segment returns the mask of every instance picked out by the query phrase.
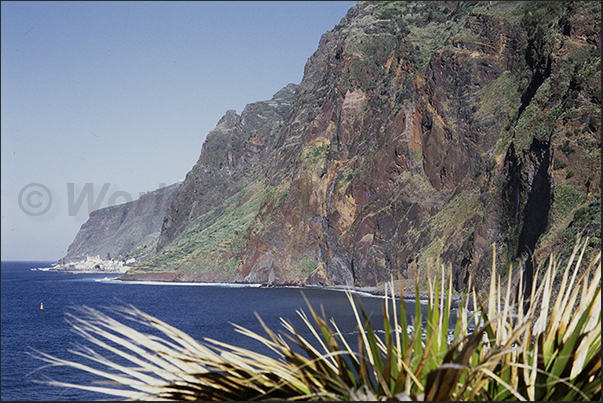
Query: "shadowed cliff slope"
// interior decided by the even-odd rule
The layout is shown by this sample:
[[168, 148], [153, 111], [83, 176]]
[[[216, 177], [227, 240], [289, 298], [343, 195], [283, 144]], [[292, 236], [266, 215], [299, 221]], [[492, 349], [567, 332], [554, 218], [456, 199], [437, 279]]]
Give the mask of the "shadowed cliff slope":
[[124, 258], [133, 257], [137, 259], [148, 257], [154, 254], [155, 245], [158, 237], [166, 210], [175, 196], [181, 183], [177, 183], [142, 195], [138, 200], [110, 207], [104, 208], [91, 212], [89, 218], [81, 227], [69, 248], [66, 256], [62, 259], [65, 263], [84, 260], [88, 255], [93, 256], [98, 255], [101, 259]]
[[361, 2], [354, 6], [335, 28], [322, 36], [317, 51], [308, 59], [300, 86], [288, 85], [271, 100], [248, 105], [240, 116], [229, 110], [207, 138], [198, 162], [188, 175], [164, 219], [156, 256], [131, 270], [125, 278], [259, 282], [273, 284], [337, 284], [373, 286], [398, 276], [413, 280], [415, 270], [424, 275], [442, 263], [452, 266], [455, 288], [463, 289], [471, 273], [479, 284], [485, 283], [494, 247], [504, 264], [528, 259], [528, 281], [531, 259], [559, 249], [562, 254], [574, 233], [584, 231], [592, 236], [591, 248], [600, 249], [600, 2]]

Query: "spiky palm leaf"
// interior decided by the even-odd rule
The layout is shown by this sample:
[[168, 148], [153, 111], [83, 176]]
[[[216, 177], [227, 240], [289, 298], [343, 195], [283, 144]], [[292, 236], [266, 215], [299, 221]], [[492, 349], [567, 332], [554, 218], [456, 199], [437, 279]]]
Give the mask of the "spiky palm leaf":
[[[235, 325], [237, 331], [264, 344], [276, 354], [276, 358], [208, 339], [201, 343], [171, 326], [131, 306], [113, 309], [113, 313], [149, 326], [161, 336], [140, 332], [95, 309], [82, 307], [77, 315], [69, 314], [68, 318], [75, 331], [98, 347], [118, 355], [123, 363], [107, 359], [90, 348], [83, 347], [73, 352], [106, 368], [100, 369], [74, 361], [60, 359], [41, 352], [34, 354], [51, 365], [66, 365], [103, 377], [112, 383], [102, 386], [86, 386], [57, 381], [46, 382], [52, 385], [86, 389], [133, 399], [224, 400], [259, 400], [263, 399], [320, 400], [585, 400], [600, 399], [601, 359], [601, 270], [600, 253], [577, 280], [587, 240], [576, 246], [563, 276], [561, 289], [551, 308], [552, 284], [558, 265], [552, 255], [538, 287], [534, 281], [529, 306], [525, 307], [522, 293], [515, 299], [509, 279], [505, 288], [496, 273], [494, 256], [489, 296], [485, 302], [479, 302], [475, 290], [466, 295], [459, 309], [457, 322], [451, 340], [448, 332], [451, 312], [451, 277], [442, 270], [441, 279], [429, 283], [429, 300], [425, 328], [421, 314], [418, 284], [416, 282], [416, 307], [413, 330], [409, 335], [405, 304], [395, 300], [393, 285], [385, 290], [389, 296], [384, 304], [384, 339], [376, 336], [360, 302], [348, 293], [351, 308], [355, 315], [359, 332], [357, 351], [353, 350], [335, 323], [318, 314], [307, 300], [310, 316], [300, 310], [300, 316], [311, 332], [313, 340], [306, 340], [289, 321], [281, 320], [285, 331], [277, 335], [260, 320], [267, 337]], [[470, 302], [478, 309], [469, 311]]]

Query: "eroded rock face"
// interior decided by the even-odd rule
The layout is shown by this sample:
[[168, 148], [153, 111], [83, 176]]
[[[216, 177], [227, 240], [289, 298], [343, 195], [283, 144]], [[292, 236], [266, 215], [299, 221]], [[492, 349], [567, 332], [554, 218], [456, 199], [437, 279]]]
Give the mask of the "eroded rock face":
[[[553, 145], [526, 130], [522, 131], [519, 177], [514, 185], [506, 174], [504, 154], [513, 146], [513, 125], [521, 124], [521, 116], [512, 116], [531, 103], [535, 93], [554, 72], [545, 62], [563, 56], [534, 49], [539, 39], [535, 28], [525, 26], [529, 21], [505, 19], [513, 10], [471, 8], [447, 10], [447, 4], [399, 6], [361, 3], [354, 7], [340, 25], [322, 37], [318, 51], [310, 58], [290, 117], [279, 143], [283, 151], [269, 171], [278, 182], [288, 167], [291, 190], [286, 201], [276, 209], [269, 205], [257, 215], [257, 226], [263, 228], [267, 216], [276, 216], [275, 225], [253, 233], [243, 260], [241, 277], [256, 280], [256, 273], [269, 270], [277, 280], [288, 281], [287, 260], [313, 259], [331, 282], [342, 284], [375, 285], [418, 265], [426, 270], [439, 259], [453, 264], [456, 288], [464, 287], [469, 272], [482, 273], [491, 262], [493, 243], [514, 257], [536, 249], [537, 242], [550, 226], [550, 212], [553, 198], [552, 159]], [[516, 188], [524, 201], [509, 209], [500, 181]], [[421, 42], [422, 35], [429, 31], [440, 36], [441, 45]], [[565, 18], [569, 10], [560, 6], [557, 15], [542, 16], [551, 22]], [[429, 22], [428, 15], [444, 16], [446, 21]], [[559, 99], [567, 96], [550, 87], [549, 92]], [[560, 121], [548, 127], [559, 132]], [[524, 217], [510, 224], [509, 216]], [[523, 82], [537, 84], [525, 88]], [[596, 168], [597, 158], [589, 163]], [[380, 19], [389, 12], [392, 17]]]
[[[441, 262], [452, 267], [454, 286], [461, 291], [471, 273], [478, 285], [487, 282], [494, 248], [504, 264], [533, 251], [537, 257], [559, 247], [571, 215], [592, 204], [600, 189], [600, 4], [491, 2], [466, 3], [430, 2], [361, 2], [354, 6], [335, 28], [322, 36], [318, 48], [305, 65], [304, 78], [297, 88], [290, 86], [270, 101], [249, 105], [240, 117], [230, 110], [208, 136], [198, 162], [188, 175], [163, 222], [156, 263], [132, 271], [130, 275], [165, 271], [165, 263], [182, 278], [213, 274], [223, 280], [280, 284], [339, 284], [373, 286], [392, 278], [414, 279], [414, 272], [433, 274]], [[244, 224], [222, 231], [223, 237], [210, 248], [207, 242], [221, 216]], [[206, 262], [209, 255], [213, 261], [229, 262], [227, 271], [192, 261]], [[600, 240], [600, 225], [590, 230]], [[232, 211], [245, 211], [246, 220]]]

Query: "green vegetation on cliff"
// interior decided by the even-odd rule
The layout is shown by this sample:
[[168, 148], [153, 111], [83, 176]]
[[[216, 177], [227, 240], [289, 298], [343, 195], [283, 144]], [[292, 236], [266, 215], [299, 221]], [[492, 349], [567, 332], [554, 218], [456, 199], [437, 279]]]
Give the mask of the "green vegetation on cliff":
[[175, 272], [178, 280], [230, 280], [236, 275], [237, 265], [241, 258], [240, 254], [245, 244], [245, 233], [258, 212], [262, 200], [265, 194], [264, 186], [260, 181], [256, 180], [228, 199], [223, 204], [212, 209], [196, 219], [170, 244], [151, 259], [143, 263], [143, 269], [135, 268], [128, 274], [155, 272]]
[[430, 2], [358, 2], [338, 24], [322, 36], [317, 51], [308, 59], [300, 86], [288, 85], [270, 100], [249, 104], [240, 116], [229, 110], [207, 137], [200, 156], [165, 215], [154, 258], [136, 266], [127, 277], [201, 281], [229, 281], [280, 284], [336, 284], [352, 286], [381, 286], [400, 275], [409, 292], [415, 268], [421, 284], [426, 286], [430, 268], [438, 261], [452, 268], [454, 291], [461, 292], [471, 277], [479, 287], [487, 288], [493, 254], [499, 256], [498, 272], [506, 276], [507, 268], [524, 261], [528, 285], [535, 265], [556, 250], [562, 259], [569, 258], [568, 242], [577, 231], [590, 236], [587, 258], [600, 250], [601, 119], [600, 114], [600, 2]]

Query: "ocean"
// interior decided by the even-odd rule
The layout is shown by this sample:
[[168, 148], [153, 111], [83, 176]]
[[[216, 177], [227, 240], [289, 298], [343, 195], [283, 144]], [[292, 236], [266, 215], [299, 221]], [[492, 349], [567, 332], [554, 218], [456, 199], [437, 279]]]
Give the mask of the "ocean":
[[[75, 307], [84, 305], [102, 310], [103, 307], [130, 304], [185, 332], [199, 341], [209, 338], [264, 353], [269, 353], [260, 343], [235, 332], [233, 322], [265, 336], [255, 313], [273, 330], [283, 330], [280, 318], [289, 319], [298, 330], [306, 328], [296, 312], [301, 309], [309, 314], [303, 293], [318, 313], [323, 306], [327, 318], [333, 318], [343, 333], [357, 339], [356, 323], [345, 292], [312, 288], [268, 288], [236, 286], [113, 281], [118, 275], [94, 274], [69, 274], [31, 269], [50, 267], [53, 262], [17, 262], [1, 261], [1, 400], [44, 400], [53, 401], [112, 400], [112, 396], [68, 388], [51, 387], [33, 381], [51, 379], [81, 384], [90, 384], [101, 379], [85, 372], [61, 367], [40, 368], [45, 364], [27, 354], [36, 350], [69, 360], [80, 358], [67, 351], [85, 340], [72, 332], [65, 320], [65, 314]], [[382, 304], [384, 298], [362, 295], [362, 303], [375, 329], [383, 329]], [[408, 312], [414, 312], [414, 304], [406, 303]], [[301, 333], [311, 339], [310, 331]]]

